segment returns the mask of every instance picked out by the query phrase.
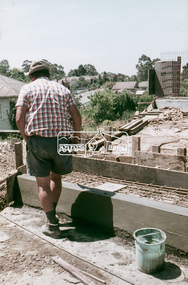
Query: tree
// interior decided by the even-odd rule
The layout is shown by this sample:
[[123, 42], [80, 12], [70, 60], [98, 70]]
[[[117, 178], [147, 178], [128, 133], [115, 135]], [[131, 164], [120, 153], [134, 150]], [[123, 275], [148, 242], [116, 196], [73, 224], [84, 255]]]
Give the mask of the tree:
[[79, 76], [77, 77], [83, 76], [87, 76], [85, 75], [91, 76], [96, 75], [99, 73], [96, 70], [96, 69], [93, 65], [89, 64], [81, 65], [83, 64], [79, 65], [78, 69], [73, 69], [73, 70], [71, 69], [68, 74], [69, 77], [74, 76]]
[[90, 64], [86, 64], [85, 66], [84, 64], [84, 68], [86, 72], [85, 71], [85, 75], [92, 76], [99, 74], [98, 73], [95, 67], [96, 66], [94, 66]]
[[136, 109], [136, 105], [132, 97], [132, 94], [128, 91], [124, 91], [120, 93], [119, 93], [115, 99], [115, 111], [117, 119], [122, 117], [124, 112], [127, 111], [135, 111]]
[[188, 62], [186, 65], [182, 67], [183, 70], [181, 75], [182, 79], [188, 78]]
[[79, 80], [77, 82], [77, 89], [84, 89], [88, 87], [88, 83], [85, 79], [84, 77], [79, 77]]
[[65, 77], [64, 67], [61, 65], [54, 64], [50, 64], [50, 76], [52, 80], [55, 79], [58, 81], [59, 80], [63, 78], [64, 77]]
[[28, 73], [29, 72], [29, 68], [32, 62], [33, 61], [25, 60], [22, 65], [22, 70], [24, 73]]
[[84, 107], [84, 115], [89, 119], [93, 119], [97, 125], [98, 124], [99, 124], [106, 120], [114, 121], [121, 118], [127, 110], [130, 114], [130, 111], [134, 111], [136, 109], [136, 105], [130, 93], [128, 92], [123, 92], [118, 94], [118, 95], [113, 92], [108, 90], [107, 92], [107, 90], [105, 91], [96, 92], [94, 95], [90, 96], [90, 105], [86, 107]]
[[9, 76], [9, 74], [10, 68], [8, 60], [4, 59], [0, 62], [0, 74], [2, 75]]
[[83, 65], [79, 65], [77, 72], [78, 71], [77, 73], [79, 77], [80, 76], [86, 75], [86, 71]]
[[8, 76], [17, 80], [25, 82], [25, 77], [24, 72], [16, 68], [14, 68], [10, 70], [10, 75]]
[[181, 82], [180, 87], [180, 96], [183, 97], [188, 97], [188, 78], [184, 78]]
[[[145, 93], [143, 95], [139, 96], [137, 101], [138, 107], [138, 111], [140, 111], [141, 112], [149, 106], [149, 104], [153, 102], [152, 101], [155, 95], [149, 95], [147, 91], [145, 91]], [[147, 102], [151, 102], [149, 103]], [[142, 104], [139, 104], [140, 103]]]
[[77, 75], [78, 73], [77, 69], [71, 70], [73, 69], [71, 69], [68, 74], [69, 77], [75, 76], [79, 76]]
[[110, 91], [110, 92], [102, 91], [104, 92], [96, 92], [94, 95], [90, 96], [90, 106], [85, 108], [85, 112], [84, 112], [86, 116], [87, 117], [94, 120], [96, 124], [102, 123], [105, 120], [113, 120], [114, 108], [113, 103], [113, 99], [114, 93]]
[[117, 82], [120, 81], [118, 82], [122, 81], [120, 82], [128, 81], [129, 80], [129, 76], [119, 73], [115, 76], [115, 77], [113, 81]]
[[138, 80], [141, 81], [146, 81], [148, 78], [148, 70], [154, 67], [154, 64], [155, 62], [161, 60], [157, 58], [152, 61], [149, 57], [144, 54], [139, 58], [138, 65], [137, 63], [136, 67], [138, 71], [137, 76], [138, 76]]

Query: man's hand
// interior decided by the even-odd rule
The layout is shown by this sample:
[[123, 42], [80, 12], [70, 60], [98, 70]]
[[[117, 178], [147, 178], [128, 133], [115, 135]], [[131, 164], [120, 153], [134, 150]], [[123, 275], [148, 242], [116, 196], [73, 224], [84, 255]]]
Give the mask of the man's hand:
[[80, 143], [80, 134], [82, 122], [81, 116], [78, 109], [77, 109], [76, 105], [72, 105], [69, 109], [69, 112], [72, 118], [74, 131], [75, 131], [75, 135], [74, 133], [71, 139], [72, 141], [72, 142], [77, 144]]
[[73, 133], [70, 137], [72, 143], [75, 144], [80, 144], [80, 137], [74, 134]]
[[25, 133], [25, 118], [27, 110], [27, 107], [22, 106], [18, 106], [16, 112], [16, 120], [17, 126], [20, 131], [21, 134], [27, 143], [27, 137]]

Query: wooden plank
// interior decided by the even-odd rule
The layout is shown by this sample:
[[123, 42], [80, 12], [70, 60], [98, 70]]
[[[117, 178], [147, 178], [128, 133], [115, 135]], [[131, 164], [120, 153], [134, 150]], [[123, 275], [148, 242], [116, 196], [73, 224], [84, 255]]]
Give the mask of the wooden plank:
[[125, 125], [119, 128], [119, 130], [124, 131], [128, 131], [132, 128], [143, 122], [143, 120], [141, 119], [136, 119], [134, 120], [129, 123], [128, 123]]
[[125, 163], [104, 160], [100, 159], [90, 158], [85, 158], [73, 156], [73, 171], [79, 171], [88, 172], [105, 176], [119, 179], [123, 179], [158, 185], [165, 185], [171, 187], [176, 187], [180, 188], [188, 189], [188, 174], [187, 172], [167, 170], [165, 169], [161, 169], [149, 166], [136, 165]]
[[97, 281], [102, 282], [100, 283], [106, 284], [106, 281], [93, 275], [88, 273], [88, 272], [81, 270], [79, 271], [81, 272], [89, 277], [90, 277], [96, 280]]
[[135, 126], [129, 130], [129, 135], [134, 135], [135, 134], [144, 128], [148, 123], [148, 121], [143, 121], [145, 122], [142, 122]]
[[16, 168], [21, 167], [19, 166], [23, 165], [23, 158], [22, 147], [22, 143], [18, 142], [20, 143], [15, 143], [15, 154]]
[[23, 174], [27, 172], [26, 169], [26, 165], [23, 165], [18, 168], [18, 169], [14, 171], [7, 177], [1, 181], [0, 182], [1, 183], [6, 182], [7, 188], [7, 202], [10, 203], [15, 202], [17, 204], [22, 204], [22, 200], [20, 191], [17, 179], [17, 177], [19, 174]]
[[14, 188], [15, 180], [17, 175], [17, 171], [14, 171], [14, 172], [3, 180], [6, 181], [7, 187], [7, 202], [9, 203], [14, 202]]
[[18, 180], [17, 179], [18, 173], [16, 173], [12, 175], [7, 178], [7, 202], [9, 203], [14, 202], [14, 204], [19, 206], [23, 204], [22, 201], [22, 199], [19, 186], [18, 184]]
[[64, 260], [57, 256], [53, 256], [55, 257], [52, 257], [53, 261], [60, 265], [63, 268], [74, 276], [86, 285], [96, 285], [96, 283], [92, 281], [92, 280], [82, 273], [82, 272], [72, 265], [68, 263]]

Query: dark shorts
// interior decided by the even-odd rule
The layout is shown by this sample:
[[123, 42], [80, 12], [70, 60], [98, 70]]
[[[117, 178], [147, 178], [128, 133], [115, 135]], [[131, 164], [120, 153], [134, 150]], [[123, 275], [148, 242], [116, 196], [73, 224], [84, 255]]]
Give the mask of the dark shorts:
[[[63, 175], [72, 172], [72, 155], [68, 155], [64, 154], [65, 155], [60, 155], [57, 150], [57, 138], [55, 137], [51, 138], [50, 136], [49, 138], [37, 136], [32, 136], [28, 138], [26, 150], [27, 156], [26, 158], [27, 162], [28, 173], [32, 176], [39, 177], [45, 177], [50, 175], [50, 171], [53, 171], [54, 173]], [[66, 139], [63, 143], [70, 143], [70, 141]]]

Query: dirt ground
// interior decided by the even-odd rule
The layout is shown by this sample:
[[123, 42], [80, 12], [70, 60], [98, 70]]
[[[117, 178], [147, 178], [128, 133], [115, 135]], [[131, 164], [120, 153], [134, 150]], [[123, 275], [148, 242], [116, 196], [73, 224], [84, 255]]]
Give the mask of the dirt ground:
[[91, 224], [85, 224], [80, 221], [73, 221], [62, 213], [60, 217], [62, 221], [61, 228], [63, 235], [62, 239], [55, 240], [45, 236], [41, 233], [41, 226], [44, 222], [44, 213], [40, 210], [25, 206], [21, 208], [6, 207], [0, 214], [0, 284], [34, 285], [39, 284], [53, 285], [83, 284], [78, 279], [53, 261], [53, 257], [57, 256], [80, 270], [84, 271], [102, 280], [103, 282], [90, 278], [93, 281], [85, 284], [93, 284], [121, 285], [126, 284], [144, 285], [177, 284], [188, 284], [188, 258], [183, 252], [175, 251], [172, 248], [166, 247], [165, 260], [165, 265], [163, 270], [158, 273], [152, 274], [146, 274], [138, 270], [137, 265], [135, 244], [133, 239], [128, 233], [115, 230], [115, 235], [106, 231], [102, 228]]

